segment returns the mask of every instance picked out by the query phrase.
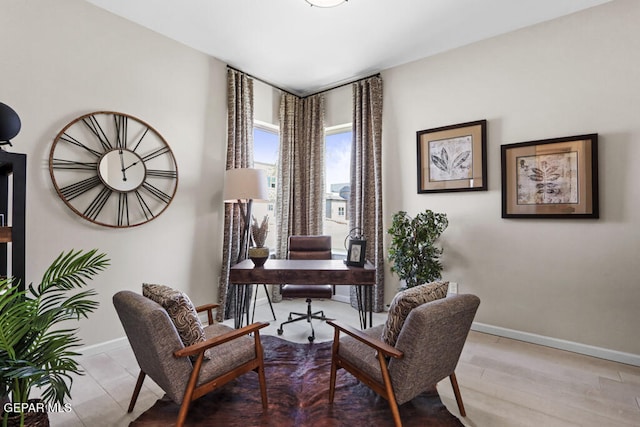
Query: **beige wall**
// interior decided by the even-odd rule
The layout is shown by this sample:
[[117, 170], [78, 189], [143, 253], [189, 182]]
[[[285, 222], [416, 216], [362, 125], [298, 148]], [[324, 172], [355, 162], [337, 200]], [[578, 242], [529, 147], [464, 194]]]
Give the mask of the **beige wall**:
[[[425, 209], [447, 213], [451, 224], [443, 236], [445, 278], [459, 283], [459, 291], [477, 293], [483, 301], [475, 321], [494, 326], [640, 355], [637, 327], [640, 323], [640, 189], [634, 177], [640, 160], [640, 80], [637, 73], [640, 68], [640, 1], [620, 0], [579, 13], [382, 72], [384, 83], [384, 173], [385, 217], [389, 226], [392, 213], [401, 209], [413, 214]], [[600, 206], [601, 216], [598, 220], [501, 219], [501, 194], [500, 145], [505, 144], [590, 133], [599, 133]], [[416, 194], [416, 131], [481, 119], [488, 119], [488, 192]], [[388, 275], [387, 299], [391, 297], [398, 283]]]
[[[112, 295], [120, 289], [139, 290], [143, 281], [169, 284], [187, 291], [197, 301], [211, 301], [217, 294], [215, 282], [221, 262], [221, 184], [223, 177], [226, 137], [226, 103], [225, 64], [79, 0], [2, 0], [0, 19], [1, 60], [0, 65], [0, 101], [12, 106], [21, 116], [22, 128], [9, 151], [28, 153], [27, 197], [27, 281], [37, 281], [56, 255], [65, 250], [98, 248], [111, 258], [111, 267], [92, 283], [98, 291], [101, 305], [97, 313], [81, 323], [81, 336], [87, 345], [122, 337], [123, 333], [111, 302]], [[112, 229], [93, 225], [74, 214], [57, 196], [50, 180], [47, 162], [53, 138], [64, 125], [82, 114], [100, 110], [113, 110], [132, 114], [153, 125], [166, 139], [175, 153], [179, 169], [179, 187], [174, 201], [162, 215], [148, 224], [129, 229]]]
[[[451, 224], [443, 237], [445, 278], [459, 282], [460, 291], [477, 293], [483, 301], [476, 320], [480, 323], [640, 355], [636, 327], [640, 322], [640, 262], [640, 187], [634, 184], [635, 163], [640, 159], [640, 80], [636, 77], [640, 64], [640, 27], [640, 4], [632, 0], [619, 0], [593, 9], [382, 72], [384, 85], [384, 184], [387, 227], [393, 212], [403, 209], [413, 214], [427, 208], [447, 213]], [[186, 290], [197, 302], [215, 298], [221, 256], [222, 186], [226, 137], [225, 68], [223, 63], [78, 0], [2, 0], [0, 80], [0, 100], [17, 110], [24, 124], [10, 151], [28, 153], [27, 277], [35, 282], [57, 253], [73, 248], [99, 248], [112, 258], [112, 266], [93, 283], [100, 293], [101, 310], [82, 324], [81, 335], [87, 345], [104, 342], [124, 335], [111, 304], [111, 295], [121, 289], [138, 289], [143, 281], [166, 283]], [[107, 109], [129, 113], [151, 123], [171, 143], [181, 171], [177, 198], [160, 218], [140, 227], [118, 230], [97, 227], [76, 216], [57, 198], [49, 177], [46, 162], [53, 137], [65, 124], [85, 112]], [[601, 219], [590, 221], [500, 219], [500, 144], [588, 133], [600, 133], [600, 167]], [[489, 192], [416, 195], [415, 131], [479, 119], [488, 119]], [[349, 88], [328, 101], [332, 125], [351, 121]], [[387, 274], [387, 301], [397, 289], [396, 278]], [[257, 118], [268, 122], [274, 110], [256, 108]]]

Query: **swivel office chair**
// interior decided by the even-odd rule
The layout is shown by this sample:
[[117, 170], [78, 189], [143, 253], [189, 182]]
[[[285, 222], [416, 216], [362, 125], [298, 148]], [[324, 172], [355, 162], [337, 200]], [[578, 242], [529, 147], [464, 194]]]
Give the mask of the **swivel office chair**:
[[[307, 337], [310, 342], [313, 342], [315, 338], [315, 333], [312, 322], [313, 319], [325, 321], [327, 319], [322, 311], [313, 312], [311, 306], [312, 298], [319, 298], [330, 299], [334, 292], [334, 287], [329, 284], [325, 285], [285, 284], [281, 286], [281, 294], [283, 298], [306, 298], [307, 306], [307, 313], [290, 312], [288, 320], [282, 323], [277, 331], [278, 335], [283, 335], [283, 325], [304, 320], [305, 320], [311, 325], [311, 335]], [[327, 260], [331, 259], [331, 236], [327, 235], [319, 235], [315, 236], [289, 236], [288, 258], [302, 260]]]

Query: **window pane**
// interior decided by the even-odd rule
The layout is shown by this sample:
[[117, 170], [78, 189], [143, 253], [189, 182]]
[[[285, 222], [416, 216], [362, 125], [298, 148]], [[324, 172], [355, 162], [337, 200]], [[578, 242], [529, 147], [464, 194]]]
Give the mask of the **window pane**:
[[348, 202], [350, 187], [350, 170], [352, 135], [350, 126], [341, 131], [329, 134], [325, 138], [326, 150], [325, 169], [326, 185], [324, 233], [332, 236], [332, 253], [337, 254], [346, 254], [344, 242], [349, 230], [349, 221]]
[[258, 169], [262, 169], [266, 170], [269, 195], [269, 203], [257, 202], [253, 204], [252, 213], [256, 220], [261, 223], [265, 215], [268, 215], [269, 229], [265, 245], [271, 249], [275, 249], [276, 239], [276, 228], [275, 209], [276, 191], [277, 163], [279, 147], [279, 136], [276, 130], [254, 126], [254, 167]]

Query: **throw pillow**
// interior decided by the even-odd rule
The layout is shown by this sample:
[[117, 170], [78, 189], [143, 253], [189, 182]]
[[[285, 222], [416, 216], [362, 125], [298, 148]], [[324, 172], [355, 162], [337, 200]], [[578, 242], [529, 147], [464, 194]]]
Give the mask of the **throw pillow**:
[[206, 338], [202, 324], [198, 316], [194, 305], [186, 294], [164, 285], [150, 284], [145, 283], [142, 287], [144, 296], [160, 304], [167, 312], [173, 322], [184, 345], [187, 346], [205, 341]]
[[446, 297], [448, 289], [448, 282], [435, 282], [410, 288], [396, 294], [390, 305], [387, 319], [382, 331], [382, 341], [394, 347], [398, 337], [404, 323], [411, 310], [416, 307], [425, 303]]

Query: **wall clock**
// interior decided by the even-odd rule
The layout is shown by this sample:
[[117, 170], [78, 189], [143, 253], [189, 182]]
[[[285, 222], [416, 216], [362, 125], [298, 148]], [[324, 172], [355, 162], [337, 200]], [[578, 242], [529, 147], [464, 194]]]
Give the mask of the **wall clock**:
[[155, 219], [169, 206], [177, 190], [178, 178], [177, 164], [172, 151], [166, 141], [152, 126], [133, 116], [119, 112], [100, 111], [84, 115], [73, 120], [62, 129], [55, 138], [49, 155], [49, 169], [53, 184], [59, 196], [71, 210], [90, 222], [104, 226], [120, 228], [137, 226]]

